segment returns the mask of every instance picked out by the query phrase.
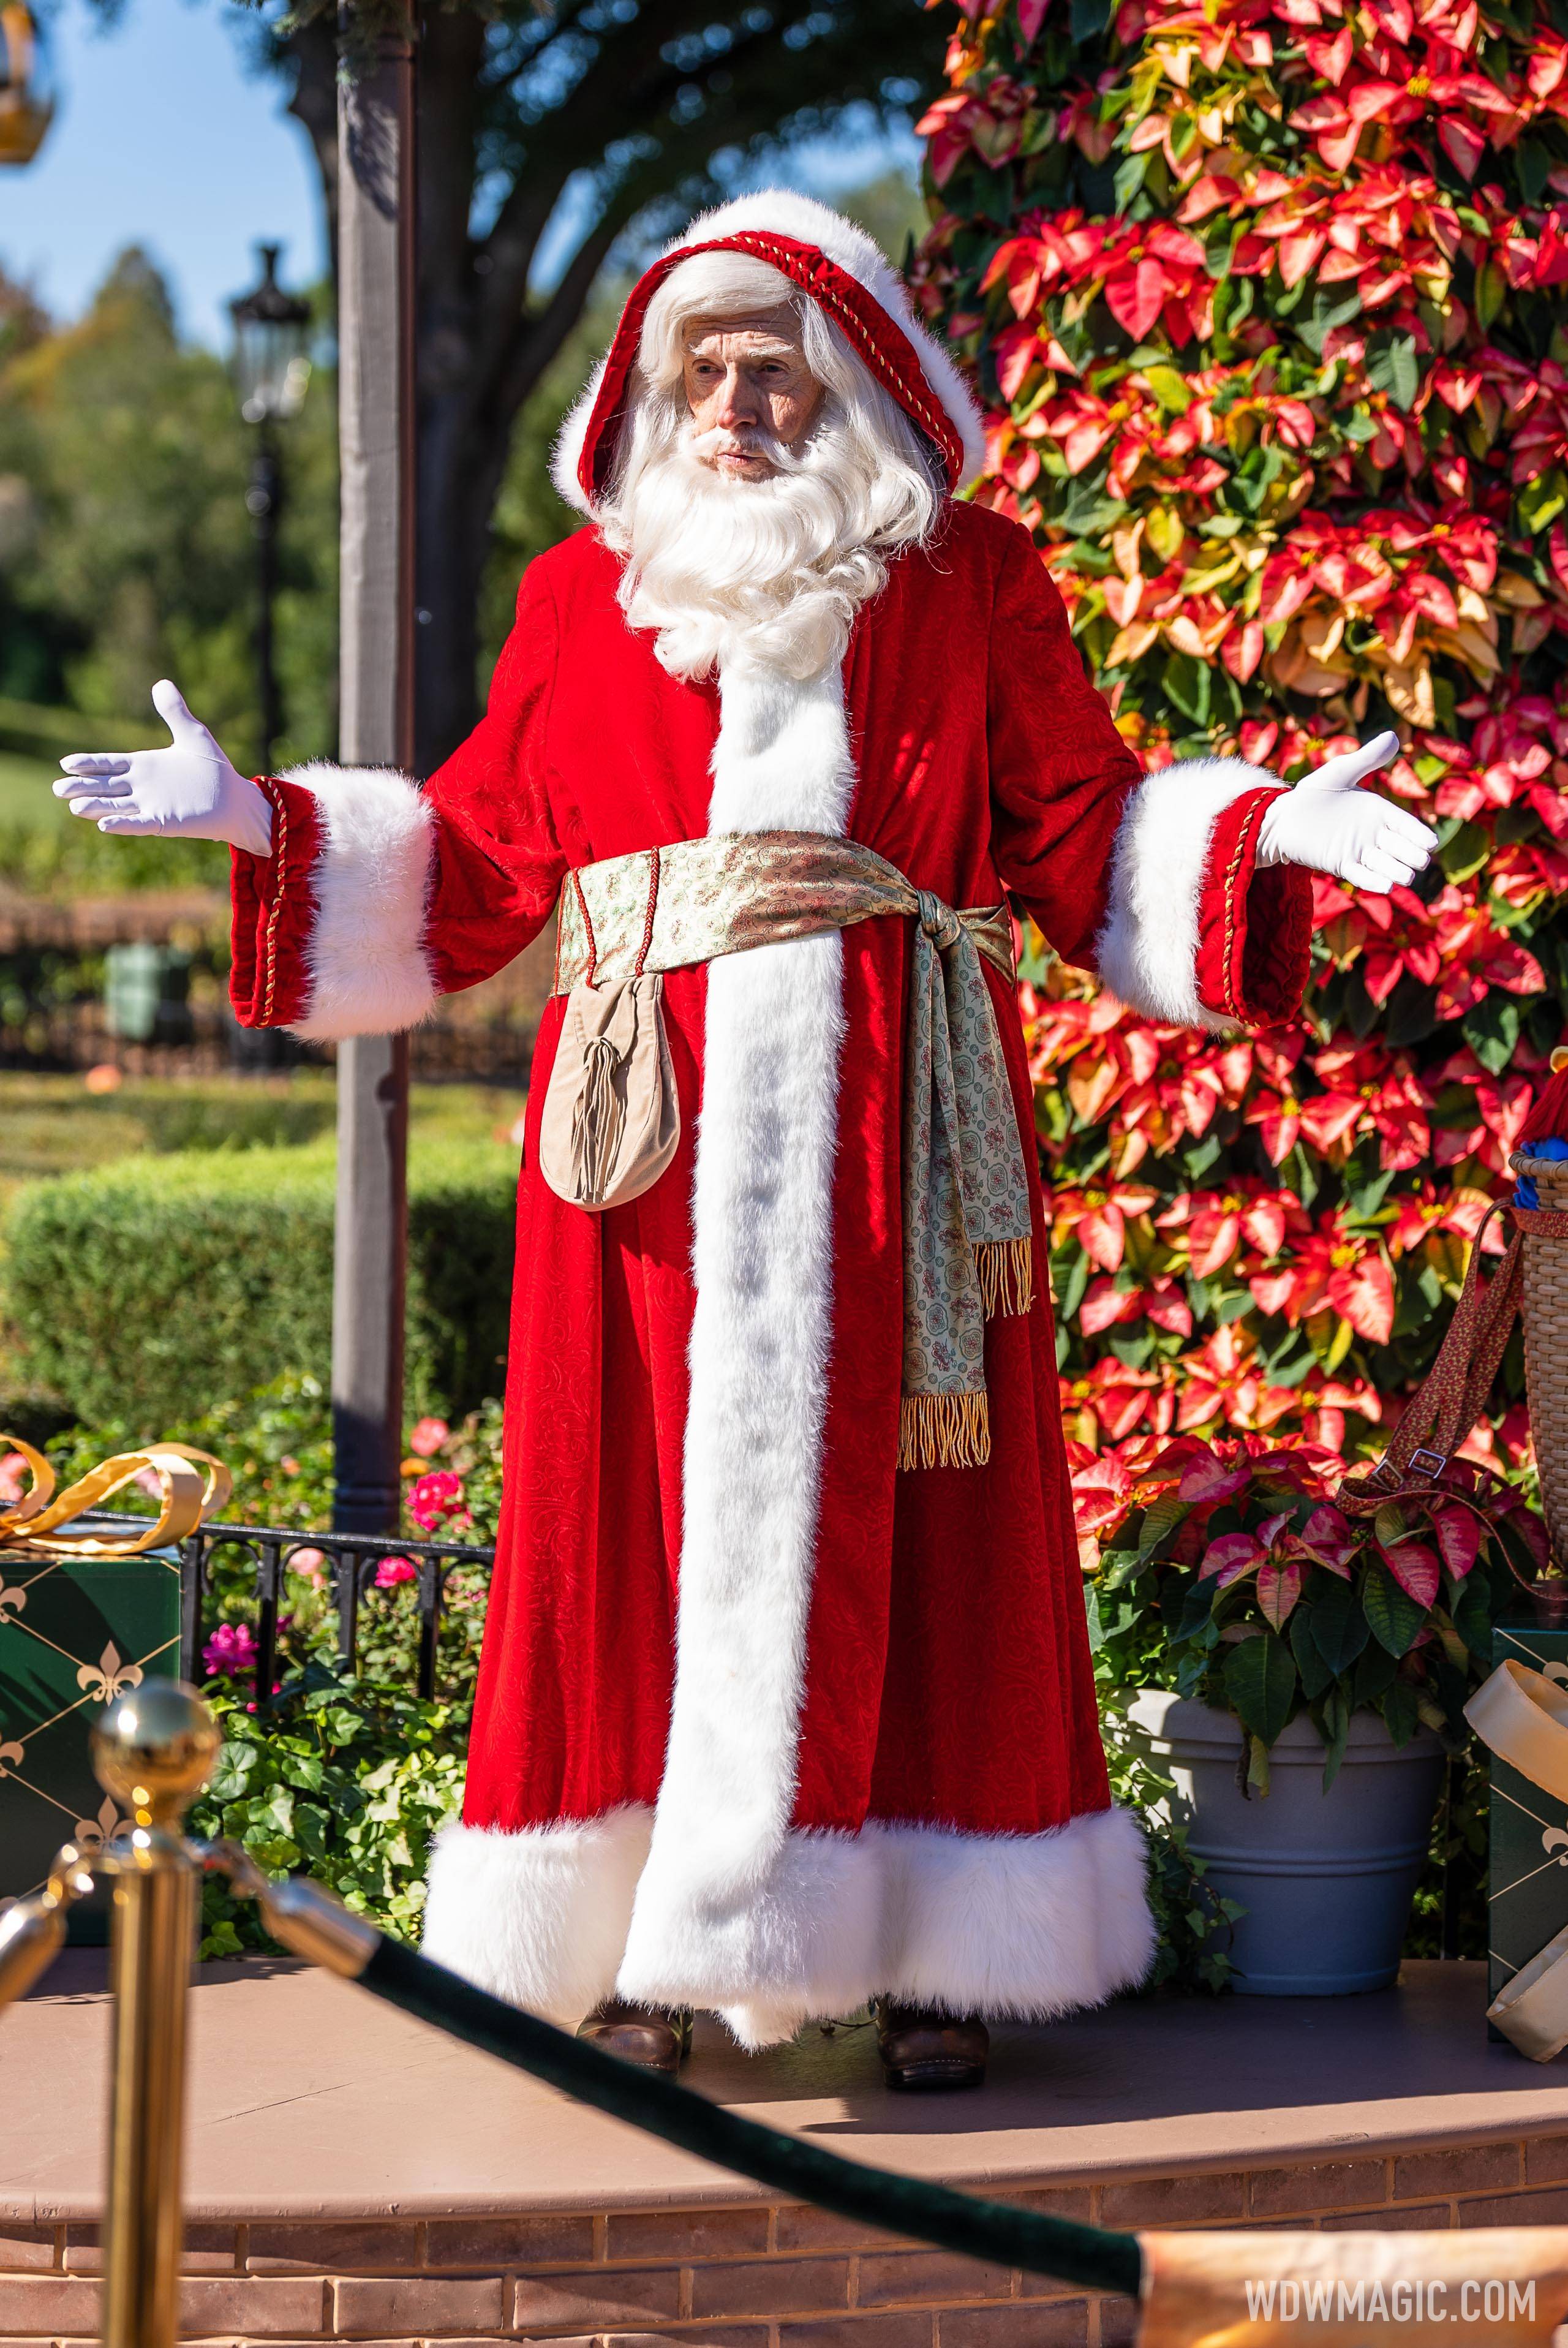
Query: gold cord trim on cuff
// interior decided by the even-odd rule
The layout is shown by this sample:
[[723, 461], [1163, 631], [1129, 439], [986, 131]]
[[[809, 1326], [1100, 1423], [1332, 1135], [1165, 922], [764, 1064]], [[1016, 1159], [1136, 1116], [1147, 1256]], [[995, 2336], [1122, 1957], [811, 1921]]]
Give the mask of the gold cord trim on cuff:
[[284, 897], [285, 884], [288, 818], [286, 800], [271, 778], [257, 778], [273, 810], [274, 823], [273, 899], [265, 925], [263, 953], [264, 977], [261, 1025], [271, 1025], [275, 994], [277, 946], [277, 931]]

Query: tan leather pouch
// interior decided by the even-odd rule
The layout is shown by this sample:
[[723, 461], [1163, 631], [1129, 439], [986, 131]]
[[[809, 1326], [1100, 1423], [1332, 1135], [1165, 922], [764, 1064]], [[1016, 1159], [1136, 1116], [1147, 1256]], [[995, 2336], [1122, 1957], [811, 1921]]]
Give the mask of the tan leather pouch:
[[[540, 1141], [540, 1169], [549, 1187], [562, 1200], [595, 1212], [634, 1200], [651, 1188], [669, 1165], [680, 1139], [680, 1113], [662, 1009], [663, 976], [643, 973], [639, 955], [636, 974], [617, 983], [595, 984], [592, 974], [570, 992], [542, 1113]], [[651, 936], [659, 871], [656, 851], [652, 860], [649, 912], [644, 949]]]

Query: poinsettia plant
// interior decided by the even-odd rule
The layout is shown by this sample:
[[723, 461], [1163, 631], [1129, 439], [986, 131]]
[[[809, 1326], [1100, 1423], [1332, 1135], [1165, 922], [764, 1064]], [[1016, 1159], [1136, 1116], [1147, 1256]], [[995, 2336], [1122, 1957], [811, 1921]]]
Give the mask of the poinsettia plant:
[[[1441, 841], [1436, 870], [1387, 899], [1315, 883], [1313, 977], [1301, 1019], [1265, 1036], [1225, 1040], [1143, 1020], [1037, 951], [1023, 965], [1042, 1157], [1057, 1201], [1052, 1274], [1063, 1317], [1062, 1395], [1077, 1439], [1099, 1452], [1139, 1436], [1267, 1434], [1357, 1455], [1377, 1449], [1437, 1347], [1480, 1215], [1501, 1186], [1535, 1078], [1568, 1018], [1568, 958], [1558, 911], [1568, 876], [1568, 37], [1551, 13], [1481, 0], [967, 0], [952, 21], [945, 89], [924, 119], [931, 227], [913, 270], [923, 313], [968, 362], [987, 415], [987, 462], [975, 496], [1026, 526], [1064, 598], [1084, 658], [1144, 760], [1236, 753], [1292, 779], [1377, 727], [1395, 726], [1404, 755], [1375, 784], [1434, 824]], [[1497, 1408], [1469, 1440], [1469, 1457], [1516, 1468], [1527, 1445], [1518, 1362], [1510, 1358]]]
[[1468, 1693], [1491, 1669], [1493, 1617], [1548, 1568], [1544, 1528], [1516, 1488], [1477, 1466], [1451, 1461], [1427, 1493], [1355, 1515], [1337, 1504], [1345, 1463], [1322, 1444], [1278, 1447], [1259, 1435], [1208, 1441], [1189, 1435], [1165, 1444], [1145, 1437], [1109, 1454], [1078, 1453], [1074, 1479], [1093, 1647], [1101, 1674], [1118, 1690], [1159, 1685], [1233, 1712], [1246, 1735], [1249, 1782], [1266, 1793], [1269, 1749], [1290, 1720], [1307, 1711], [1326, 1745], [1325, 1788], [1334, 1783], [1356, 1711], [1377, 1712], [1400, 1746], [1423, 1725], [1457, 1745]]

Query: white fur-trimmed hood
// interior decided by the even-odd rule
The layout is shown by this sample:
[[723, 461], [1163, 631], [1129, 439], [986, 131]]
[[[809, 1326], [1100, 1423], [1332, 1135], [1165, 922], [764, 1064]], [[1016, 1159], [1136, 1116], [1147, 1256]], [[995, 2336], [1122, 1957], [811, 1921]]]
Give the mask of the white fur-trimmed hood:
[[[965, 482], [975, 477], [984, 462], [984, 429], [978, 403], [952, 355], [917, 320], [903, 281], [868, 232], [817, 199], [787, 190], [769, 189], [750, 193], [698, 216], [659, 256], [661, 263], [677, 252], [748, 232], [770, 232], [815, 248], [861, 285], [912, 344], [927, 386], [963, 444]], [[559, 496], [577, 511], [592, 516], [593, 508], [579, 481], [579, 465], [605, 369], [601, 360], [562, 427], [552, 458], [552, 477]]]

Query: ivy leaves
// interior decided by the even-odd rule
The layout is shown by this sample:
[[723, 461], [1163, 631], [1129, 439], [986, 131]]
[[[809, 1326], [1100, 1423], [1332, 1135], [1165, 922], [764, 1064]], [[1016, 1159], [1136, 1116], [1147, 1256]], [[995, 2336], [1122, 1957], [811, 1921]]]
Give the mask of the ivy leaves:
[[[236, 1839], [269, 1873], [308, 1872], [382, 1928], [402, 1938], [417, 1937], [430, 1844], [461, 1801], [466, 1710], [412, 1698], [400, 1688], [341, 1680], [314, 1664], [255, 1715], [235, 1701], [209, 1697], [222, 1721], [226, 1741], [211, 1783], [191, 1813], [191, 1832]], [[218, 1878], [203, 1885], [202, 1959], [270, 1945], [251, 1903], [235, 1900]]]

